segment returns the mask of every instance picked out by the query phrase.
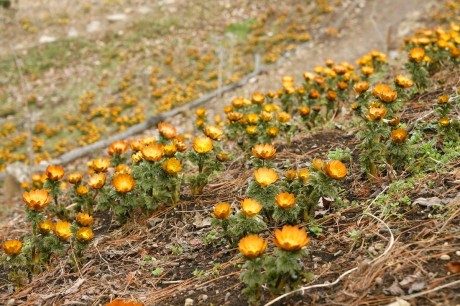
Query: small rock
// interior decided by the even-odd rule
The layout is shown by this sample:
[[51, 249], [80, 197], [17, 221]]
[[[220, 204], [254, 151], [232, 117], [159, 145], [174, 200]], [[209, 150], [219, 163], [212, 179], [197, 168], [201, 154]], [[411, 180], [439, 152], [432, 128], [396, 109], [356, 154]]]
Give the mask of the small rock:
[[147, 221], [148, 225], [148, 227], [152, 228], [153, 227], [154, 227], [164, 219], [160, 218], [156, 217], [157, 218], [150, 219]]
[[184, 306], [193, 306], [194, 304], [194, 300], [190, 298], [187, 298], [185, 301]]
[[321, 260], [321, 258], [319, 257], [314, 257], [313, 260], [315, 262], [320, 262]]
[[198, 299], [201, 301], [206, 301], [208, 298], [208, 296], [204, 294], [200, 295]]
[[125, 14], [121, 14], [121, 13], [119, 14], [115, 14], [107, 16], [106, 19], [110, 22], [118, 22], [123, 21], [127, 19], [127, 15]]
[[39, 38], [39, 43], [44, 44], [54, 42], [58, 39], [57, 38], [52, 36], [51, 36], [44, 35]]
[[226, 293], [224, 301], [227, 302], [230, 297], [231, 294], [229, 293], [231, 292], [227, 292], [227, 295]]
[[371, 246], [368, 248], [368, 252], [372, 255], [377, 255], [378, 253], [373, 246]]
[[193, 290], [189, 290], [188, 293], [188, 295], [192, 295], [196, 292]]
[[456, 255], [459, 256], [460, 256], [460, 251], [456, 251]]
[[376, 277], [375, 282], [377, 285], [382, 285], [383, 283], [383, 279], [380, 277]]
[[100, 31], [101, 27], [101, 22], [97, 21], [92, 21], [87, 25], [86, 30], [88, 33], [92, 33]]
[[71, 28], [68, 32], [67, 35], [68, 37], [73, 38], [78, 37], [78, 32], [75, 28]]
[[6, 304], [8, 306], [16, 304], [15, 303], [15, 299], [9, 299]]
[[441, 258], [439, 259], [447, 261], [450, 260], [450, 256], [446, 254], [445, 254], [439, 257]]

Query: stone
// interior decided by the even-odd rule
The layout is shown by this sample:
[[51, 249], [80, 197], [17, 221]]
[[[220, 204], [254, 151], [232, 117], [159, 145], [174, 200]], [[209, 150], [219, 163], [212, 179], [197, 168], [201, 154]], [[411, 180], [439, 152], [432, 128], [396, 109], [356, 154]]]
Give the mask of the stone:
[[447, 261], [450, 260], [451, 257], [449, 255], [445, 254], [439, 257], [441, 258], [439, 259]]
[[87, 25], [86, 30], [89, 33], [99, 32], [101, 29], [101, 22], [96, 20], [95, 20], [93, 21], [92, 21]]
[[119, 14], [115, 14], [107, 16], [106, 15], [106, 19], [110, 22], [118, 22], [125, 21], [127, 19], [127, 15], [126, 14], [118, 13]]
[[193, 306], [194, 304], [194, 300], [190, 298], [187, 298], [185, 301], [184, 306]]
[[42, 44], [51, 43], [56, 41], [58, 39], [56, 38], [57, 37], [44, 35], [39, 38], [39, 43]]

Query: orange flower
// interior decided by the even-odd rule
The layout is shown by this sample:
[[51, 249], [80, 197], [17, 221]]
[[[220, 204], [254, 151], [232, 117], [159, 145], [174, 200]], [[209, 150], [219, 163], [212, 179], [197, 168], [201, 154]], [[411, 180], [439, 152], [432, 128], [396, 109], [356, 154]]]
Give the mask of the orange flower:
[[263, 188], [264, 188], [276, 182], [279, 178], [279, 176], [274, 169], [262, 167], [254, 171], [254, 177], [256, 182]]
[[405, 88], [409, 88], [413, 86], [414, 82], [409, 78], [403, 75], [400, 74], [395, 77], [395, 84], [400, 87]]
[[337, 179], [343, 179], [347, 174], [347, 170], [345, 164], [338, 160], [332, 160], [327, 163], [325, 167], [325, 172], [330, 178]]
[[257, 158], [265, 160], [270, 160], [274, 158], [276, 153], [276, 151], [275, 147], [270, 144], [258, 144], [253, 147], [252, 150], [253, 155]]
[[321, 95], [319, 91], [315, 89], [311, 89], [309, 93], [309, 97], [313, 99], [318, 99]]
[[89, 191], [87, 187], [83, 185], [79, 185], [77, 188], [76, 193], [81, 196], [88, 194]]
[[269, 122], [273, 120], [273, 114], [270, 112], [265, 111], [261, 111], [260, 116], [261, 120], [265, 122]]
[[168, 139], [172, 139], [176, 137], [177, 135], [177, 131], [174, 127], [174, 126], [166, 122], [163, 122], [158, 124], [158, 129], [160, 133], [164, 138]]
[[293, 194], [286, 192], [281, 192], [283, 193], [279, 193], [275, 198], [275, 201], [280, 208], [286, 209], [290, 208], [295, 205], [296, 202], [294, 194]]
[[38, 224], [39, 231], [46, 234], [47, 233], [49, 233], [54, 227], [54, 225], [52, 221], [48, 219], [44, 220], [46, 221], [39, 221]]
[[170, 175], [175, 175], [181, 171], [182, 171], [182, 165], [180, 161], [178, 159], [174, 158], [169, 158], [169, 159], [165, 161], [162, 165], [164, 171]]
[[57, 181], [61, 179], [64, 175], [64, 168], [60, 167], [62, 166], [54, 165], [49, 165], [46, 169], [46, 175], [50, 181]]
[[369, 66], [365, 66], [361, 68], [361, 72], [366, 76], [369, 76], [373, 74], [374, 72], [374, 68]]
[[225, 219], [232, 213], [231, 206], [229, 203], [218, 203], [214, 208], [214, 216], [218, 219]]
[[337, 93], [333, 91], [328, 91], [326, 97], [329, 101], [333, 101], [337, 99]]
[[80, 212], [78, 214], [77, 212], [76, 220], [79, 225], [84, 226], [91, 226], [93, 223], [93, 217], [86, 213]]
[[255, 104], [262, 104], [264, 102], [265, 98], [264, 94], [260, 93], [254, 93], [252, 96], [252, 102]]
[[397, 92], [395, 91], [389, 86], [385, 84], [380, 83], [375, 86], [372, 92], [373, 96], [381, 100], [381, 101], [389, 103], [395, 101], [397, 97]]
[[400, 128], [393, 130], [391, 133], [391, 138], [393, 142], [398, 143], [402, 143], [406, 140], [408, 139], [408, 134], [406, 130], [401, 128]]
[[238, 97], [234, 99], [233, 98], [232, 103], [233, 107], [238, 108], [242, 107], [244, 103], [244, 99], [239, 97]]
[[240, 240], [238, 244], [238, 248], [241, 253], [245, 256], [249, 258], [255, 258], [261, 255], [265, 252], [266, 249], [268, 244], [267, 241], [257, 235], [248, 235]]
[[94, 235], [94, 234], [91, 228], [87, 227], [81, 227], [77, 232], [77, 239], [84, 242], [87, 242], [93, 239]]
[[72, 184], [76, 184], [80, 182], [81, 182], [83, 175], [81, 173], [77, 172], [73, 172], [67, 175], [67, 181]]
[[288, 251], [298, 251], [309, 243], [310, 240], [307, 234], [305, 229], [294, 226], [285, 225], [282, 229], [275, 229], [275, 236], [273, 241], [277, 247], [283, 250]]
[[344, 90], [348, 87], [348, 83], [341, 81], [342, 82], [338, 82], [337, 85], [340, 90]]
[[257, 135], [259, 133], [257, 127], [258, 126], [250, 125], [252, 126], [248, 126], [246, 129], [246, 133], [249, 135]]
[[143, 303], [139, 303], [131, 301], [125, 301], [118, 299], [116, 299], [112, 301], [111, 302], [106, 304], [105, 306], [141, 306], [145, 305]]
[[375, 121], [383, 119], [387, 113], [387, 109], [386, 108], [382, 106], [377, 106], [379, 107], [370, 107], [368, 111], [368, 115], [370, 120]]
[[133, 190], [136, 183], [135, 179], [129, 174], [121, 173], [115, 175], [112, 182], [113, 187], [120, 193], [125, 193], [129, 192]]
[[187, 150], [187, 144], [186, 146], [185, 142], [177, 140], [176, 138], [173, 142], [176, 148], [179, 152], [183, 152]]
[[437, 100], [438, 102], [438, 104], [444, 104], [448, 103], [449, 99], [449, 96], [447, 95], [443, 95], [439, 96]]
[[153, 144], [151, 145], [145, 146], [141, 151], [144, 158], [149, 161], [154, 162], [160, 161], [163, 157], [164, 153], [164, 146], [161, 144]]
[[28, 192], [24, 192], [23, 195], [23, 200], [31, 210], [40, 211], [41, 211], [49, 204], [51, 200], [51, 196], [49, 195], [48, 191], [44, 189], [39, 189], [41, 190], [33, 190]]
[[424, 49], [419, 47], [414, 47], [416, 48], [411, 49], [409, 53], [409, 59], [415, 62], [420, 62], [424, 59], [426, 54]]
[[144, 137], [141, 141], [142, 145], [140, 149], [141, 151], [142, 147], [142, 146], [146, 146], [151, 145], [156, 143], [156, 138], [152, 136], [148, 136]]
[[70, 228], [71, 227], [71, 223], [65, 221], [61, 221], [61, 220], [57, 222], [54, 227], [54, 232], [56, 236], [63, 240], [65, 240], [69, 239], [72, 235]]
[[106, 181], [106, 177], [104, 173], [97, 173], [92, 175], [91, 175], [89, 179], [88, 184], [91, 188], [95, 189], [99, 189], [103, 187]]
[[310, 113], [310, 108], [308, 106], [304, 106], [304, 107], [299, 108], [299, 112], [302, 117], [305, 117], [309, 115]]
[[298, 175], [299, 179], [301, 179], [304, 183], [308, 182], [308, 181], [310, 177], [310, 171], [307, 169], [301, 169], [298, 171]]
[[99, 158], [92, 161], [92, 169], [97, 172], [99, 173], [104, 172], [106, 172], [110, 166], [110, 160], [107, 158]]
[[400, 122], [400, 118], [398, 117], [394, 117], [396, 118], [391, 118], [393, 119], [389, 120], [388, 124], [389, 122], [389, 125], [394, 126], [398, 126]]
[[164, 155], [170, 157], [171, 157], [175, 155], [177, 151], [176, 145], [173, 143], [172, 143], [164, 146]]
[[353, 89], [358, 95], [364, 92], [369, 89], [370, 86], [368, 82], [364, 81], [360, 81], [362, 82], [359, 82], [354, 85], [353, 84]]
[[252, 217], [256, 215], [262, 210], [263, 206], [256, 200], [249, 198], [247, 198], [242, 201], [242, 213], [248, 217]]
[[2, 246], [3, 250], [7, 255], [11, 256], [19, 254], [21, 250], [23, 245], [21, 241], [17, 240], [7, 240], [3, 242]]
[[126, 141], [120, 140], [118, 141], [116, 141], [110, 144], [108, 151], [108, 153], [111, 157], [112, 156], [115, 154], [123, 154], [128, 148], [128, 144]]
[[219, 141], [223, 136], [224, 134], [223, 130], [216, 126], [215, 126], [207, 125], [204, 130], [204, 134], [213, 140]]
[[129, 166], [125, 164], [119, 164], [119, 165], [115, 167], [115, 173], [125, 173], [130, 174], [131, 172], [131, 170]]
[[213, 148], [213, 143], [211, 139], [207, 137], [198, 137], [194, 139], [193, 144], [193, 149], [194, 149], [196, 153], [203, 154], [210, 152]]

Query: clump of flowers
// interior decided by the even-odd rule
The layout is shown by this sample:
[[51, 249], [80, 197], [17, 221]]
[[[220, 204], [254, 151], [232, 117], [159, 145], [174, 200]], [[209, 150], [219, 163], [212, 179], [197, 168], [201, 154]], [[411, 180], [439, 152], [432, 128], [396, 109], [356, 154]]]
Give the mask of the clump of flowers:
[[429, 62], [426, 61], [426, 54], [425, 50], [421, 47], [415, 47], [409, 50], [408, 61], [404, 66], [408, 69], [417, 88], [420, 91], [426, 88], [428, 84], [428, 72], [426, 67]]

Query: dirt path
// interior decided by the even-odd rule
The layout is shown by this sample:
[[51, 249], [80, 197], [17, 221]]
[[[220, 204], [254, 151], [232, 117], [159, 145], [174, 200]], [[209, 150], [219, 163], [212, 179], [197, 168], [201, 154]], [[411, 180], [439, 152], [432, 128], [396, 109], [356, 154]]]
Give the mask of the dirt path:
[[[402, 46], [402, 38], [421, 27], [422, 16], [430, 16], [429, 11], [441, 5], [440, 1], [409, 0], [405, 1], [393, 0], [374, 1], [370, 0], [356, 0], [359, 2], [354, 10], [346, 17], [337, 37], [329, 37], [325, 35], [321, 42], [313, 41], [297, 48], [290, 54], [284, 57], [275, 64], [267, 68], [267, 73], [261, 75], [234, 91], [226, 93], [220, 98], [213, 99], [207, 103], [203, 107], [209, 110], [209, 114], [222, 114], [222, 107], [230, 103], [233, 98], [239, 96], [250, 97], [253, 92], [266, 92], [280, 87], [280, 80], [283, 75], [293, 76], [298, 85], [302, 80], [302, 72], [311, 70], [318, 65], [323, 65], [326, 59], [332, 59], [337, 62], [346, 61], [354, 64], [355, 60], [371, 50], [378, 50], [387, 54], [391, 60], [397, 59], [398, 53]], [[186, 120], [179, 118], [178, 124], [182, 124], [185, 131], [193, 131], [193, 120]], [[331, 24], [336, 20], [330, 20]]]

